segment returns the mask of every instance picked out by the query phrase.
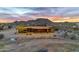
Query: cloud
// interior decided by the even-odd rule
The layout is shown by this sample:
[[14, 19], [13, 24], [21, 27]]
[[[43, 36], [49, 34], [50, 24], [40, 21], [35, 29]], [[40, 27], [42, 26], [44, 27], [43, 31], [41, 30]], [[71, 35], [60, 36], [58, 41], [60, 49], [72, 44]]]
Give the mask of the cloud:
[[72, 16], [79, 15], [79, 7], [0, 7], [0, 18], [4, 18], [13, 17], [26, 16], [38, 16], [36, 15], [41, 16]]
[[24, 8], [26, 9], [30, 9], [31, 11], [23, 14], [30, 15], [43, 15], [56, 16], [56, 15], [59, 16], [67, 16], [74, 15], [75, 17], [76, 13], [78, 16], [79, 12], [79, 7], [33, 7], [35, 8], [31, 7], [33, 8]]

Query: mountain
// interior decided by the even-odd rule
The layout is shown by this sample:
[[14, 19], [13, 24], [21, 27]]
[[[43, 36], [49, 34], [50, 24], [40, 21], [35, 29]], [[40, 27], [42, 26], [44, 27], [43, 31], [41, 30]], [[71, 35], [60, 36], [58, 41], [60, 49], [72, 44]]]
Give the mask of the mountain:
[[32, 20], [24, 21], [19, 21], [13, 22], [17, 25], [21, 25], [19, 24], [30, 26], [49, 26], [53, 25], [53, 22], [48, 19], [44, 18], [37, 18], [36, 20]]
[[27, 25], [30, 25], [33, 26], [31, 25], [35, 26], [33, 25], [37, 26], [35, 25], [40, 26], [47, 26], [45, 25], [49, 26], [53, 24], [54, 23], [49, 20], [50, 19], [43, 18], [38, 18], [35, 20], [31, 20], [27, 21]]

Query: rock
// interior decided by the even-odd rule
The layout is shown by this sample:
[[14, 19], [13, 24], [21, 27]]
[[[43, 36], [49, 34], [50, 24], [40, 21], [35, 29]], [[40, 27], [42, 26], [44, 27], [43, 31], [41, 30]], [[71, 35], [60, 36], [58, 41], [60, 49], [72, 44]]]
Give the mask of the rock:
[[17, 43], [16, 42], [17, 39], [12, 37], [11, 38], [7, 38], [6, 41], [7, 44], [13, 43]]
[[48, 52], [48, 49], [44, 48], [42, 48], [37, 51], [38, 52]]

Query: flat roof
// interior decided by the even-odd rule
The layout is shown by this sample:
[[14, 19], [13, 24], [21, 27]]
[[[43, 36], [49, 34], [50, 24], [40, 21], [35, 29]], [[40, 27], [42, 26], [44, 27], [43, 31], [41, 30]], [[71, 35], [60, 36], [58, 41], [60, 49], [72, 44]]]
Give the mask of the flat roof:
[[23, 28], [30, 28], [41, 29], [49, 29], [51, 27], [49, 26], [28, 26]]

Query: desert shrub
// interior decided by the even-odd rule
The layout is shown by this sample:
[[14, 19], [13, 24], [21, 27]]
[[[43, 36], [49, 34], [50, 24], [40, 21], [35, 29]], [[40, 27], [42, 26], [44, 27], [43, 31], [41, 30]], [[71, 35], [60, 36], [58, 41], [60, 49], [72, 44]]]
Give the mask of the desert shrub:
[[4, 37], [4, 35], [2, 34], [0, 34], [0, 39], [3, 39]]
[[72, 35], [71, 40], [75, 40], [76, 38], [73, 36]]
[[11, 27], [13, 26], [8, 26], [9, 29], [13, 28]]
[[0, 43], [0, 49], [4, 47], [5, 46], [4, 43]]
[[56, 28], [53, 30], [57, 31], [60, 29]]

